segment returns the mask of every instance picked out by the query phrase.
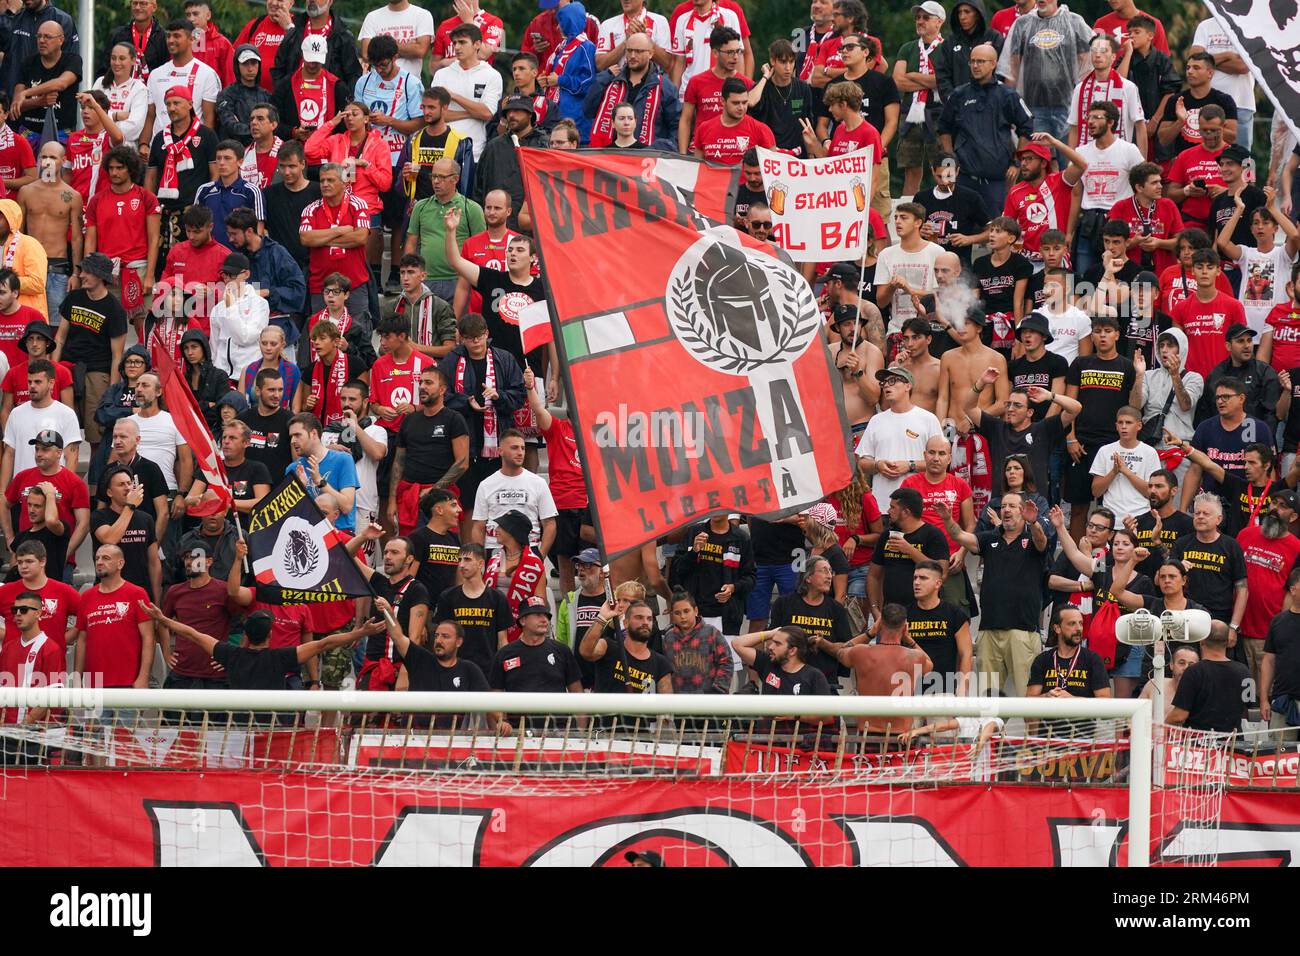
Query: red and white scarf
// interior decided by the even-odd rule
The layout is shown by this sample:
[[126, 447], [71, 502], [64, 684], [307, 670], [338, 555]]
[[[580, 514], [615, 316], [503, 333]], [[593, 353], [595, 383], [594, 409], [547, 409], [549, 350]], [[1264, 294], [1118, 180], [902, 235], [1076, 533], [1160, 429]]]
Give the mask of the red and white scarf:
[[163, 126], [163, 146], [165, 154], [164, 165], [157, 195], [159, 199], [179, 199], [179, 172], [195, 169], [189, 145], [198, 138], [198, 131], [201, 125], [197, 116], [192, 116], [192, 121], [186, 133], [178, 139], [175, 138], [170, 124]]
[[[538, 582], [544, 578], [545, 568], [543, 560], [525, 544], [505, 592], [512, 618], [517, 618], [518, 609], [525, 599], [536, 593]], [[485, 583], [491, 588], [496, 588], [500, 577], [504, 573], [505, 555], [503, 551], [498, 551], [490, 560], [484, 574]], [[521, 633], [521, 627], [517, 624], [507, 630], [507, 641], [512, 642], [517, 640]]]
[[151, 20], [148, 28], [142, 37], [132, 22], [131, 28], [132, 38], [136, 52], [135, 58], [132, 70], [132, 76], [136, 79], [143, 81], [147, 80], [150, 70], [145, 58], [146, 48], [155, 27], [155, 23]]
[[[154, 343], [180, 367], [183, 360], [181, 348], [181, 339], [187, 328], [185, 324], [167, 318], [163, 318], [155, 324], [150, 334], [150, 350], [152, 354]], [[127, 266], [123, 265], [123, 271], [127, 270]]]
[[[415, 331], [414, 342], [418, 345], [435, 346], [443, 344], [435, 340], [437, 330], [433, 315], [434, 297], [431, 293], [423, 296], [416, 305], [417, 312], [414, 330]], [[398, 301], [395, 307], [395, 315], [405, 315], [410, 307], [410, 304], [404, 295], [399, 297]]]
[[15, 141], [15, 134], [13, 128], [6, 124], [0, 124], [0, 150], [7, 150], [13, 148]]
[[338, 349], [333, 362], [326, 373], [323, 362], [316, 360], [312, 368], [310, 384], [310, 395], [315, 398], [314, 413], [325, 426], [344, 420], [340, 394], [341, 389], [350, 378], [350, 360], [346, 350]]
[[[1092, 104], [1102, 102], [1113, 102], [1121, 111], [1123, 104], [1123, 79], [1113, 68], [1104, 84], [1097, 81], [1095, 71], [1090, 71], [1082, 82], [1077, 108], [1076, 124], [1079, 131], [1079, 146], [1085, 145], [1092, 139], [1088, 129], [1087, 116]], [[1118, 94], [1118, 101], [1112, 98], [1112, 94]], [[1119, 127], [1115, 131], [1119, 136]]]
[[[928, 46], [918, 37], [917, 43], [919, 52], [919, 72], [928, 75], [935, 75], [935, 68], [931, 60], [931, 55], [942, 42], [942, 36], [938, 34]], [[925, 121], [925, 107], [930, 97], [931, 91], [927, 88], [923, 88], [913, 94], [913, 99], [906, 117], [906, 122], [917, 124]]]
[[[483, 409], [483, 445], [480, 455], [487, 458], [499, 458], [497, 413], [493, 402], [486, 402]], [[483, 389], [496, 388], [496, 374], [495, 363], [491, 348], [486, 352], [484, 381], [480, 383]], [[469, 362], [468, 355], [463, 355], [457, 360], [455, 389], [458, 394], [465, 394], [465, 375]]]
[[334, 93], [336, 77], [324, 69], [316, 80], [305, 79], [301, 65], [291, 78], [291, 89], [299, 116], [299, 126], [304, 129], [317, 127], [335, 114]]
[[[263, 181], [259, 170], [257, 149], [256, 144], [250, 144], [243, 157], [240, 170], [240, 177], [246, 181], [263, 189], [271, 183]], [[276, 158], [283, 144], [281, 137], [275, 136], [271, 148], [266, 155]]]
[[350, 313], [345, 307], [341, 317], [337, 318], [330, 316], [327, 309], [322, 310], [310, 318], [307, 331], [309, 342], [310, 354], [313, 361], [317, 361], [319, 357], [317, 351], [314, 340], [311, 339], [311, 333], [321, 320], [328, 320], [334, 323], [337, 327], [341, 336], [345, 336], [353, 323]]
[[[552, 54], [547, 63], [546, 73], [562, 76], [568, 61], [576, 50], [583, 44], [589, 42], [585, 30], [569, 40]], [[560, 101], [560, 90], [558, 86], [548, 87], [546, 94], [547, 99], [554, 105], [558, 105]]]
[[[610, 84], [605, 93], [594, 121], [591, 134], [590, 145], [594, 148], [609, 146], [614, 140], [613, 118], [616, 107], [624, 101], [631, 87], [625, 79], [619, 78]], [[636, 134], [637, 140], [646, 146], [651, 146], [660, 106], [662, 85], [661, 77], [657, 77], [654, 84], [649, 91]]]

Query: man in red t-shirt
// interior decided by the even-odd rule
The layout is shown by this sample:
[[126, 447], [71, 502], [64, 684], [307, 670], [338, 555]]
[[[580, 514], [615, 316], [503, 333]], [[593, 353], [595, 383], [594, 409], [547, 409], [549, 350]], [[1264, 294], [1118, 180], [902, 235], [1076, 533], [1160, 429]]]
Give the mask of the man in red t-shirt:
[[340, 167], [326, 163], [321, 169], [319, 182], [322, 198], [304, 207], [300, 225], [300, 242], [309, 252], [308, 290], [310, 294], [309, 315], [317, 312], [324, 306], [321, 292], [325, 276], [338, 271], [353, 283], [348, 298], [348, 308], [355, 316], [366, 312], [368, 295], [366, 283], [371, 279], [364, 254], [371, 220], [365, 202], [348, 192], [342, 180]]
[[[459, 14], [446, 19], [439, 24], [431, 48], [431, 73], [436, 73], [441, 67], [449, 65], [456, 60], [451, 31], [465, 22], [471, 22], [479, 28], [482, 34], [482, 43], [479, 53], [479, 59], [491, 63], [495, 54], [505, 44], [505, 29], [502, 19], [482, 9], [479, 4], [471, 0], [466, 9], [476, 9], [471, 21], [465, 21]], [[594, 44], [595, 37], [589, 37]]]
[[[265, 14], [254, 17], [246, 23], [234, 42], [234, 48], [249, 43], [258, 49], [265, 64], [274, 63], [280, 46], [288, 30], [292, 25], [292, 8], [290, 0], [267, 0]], [[269, 66], [262, 70], [260, 85], [269, 93], [274, 92], [274, 80]]]
[[142, 605], [148, 602], [148, 596], [143, 588], [125, 581], [122, 575], [125, 559], [120, 546], [102, 543], [95, 552], [95, 569], [99, 582], [82, 593], [78, 617], [74, 669], [85, 687], [119, 688], [124, 687], [147, 688], [153, 661], [155, 640], [153, 623]]
[[[461, 257], [479, 267], [503, 272], [507, 271], [506, 252], [510, 240], [519, 234], [509, 229], [507, 223], [513, 210], [511, 198], [505, 190], [495, 189], [486, 193], [482, 204], [486, 230], [470, 236], [461, 244]], [[482, 296], [463, 277], [459, 277], [452, 304], [454, 313], [459, 316], [468, 313], [482, 313]], [[534, 264], [531, 274], [540, 275], [538, 267]]]
[[1182, 328], [1188, 339], [1188, 353], [1185, 360], [1185, 368], [1208, 378], [1209, 374], [1223, 360], [1226, 331], [1234, 324], [1248, 325], [1241, 302], [1217, 289], [1220, 266], [1219, 255], [1210, 249], [1201, 249], [1192, 255], [1192, 273], [1196, 283], [1195, 293], [1176, 305], [1171, 315], [1174, 325]]
[[121, 262], [121, 271], [112, 288], [120, 297], [124, 308], [136, 327], [137, 338], [144, 340], [143, 320], [145, 309], [144, 283], [154, 281], [160, 238], [161, 208], [156, 196], [136, 184], [143, 176], [143, 160], [133, 147], [123, 146], [112, 149], [105, 158], [104, 169], [108, 179], [108, 188], [100, 190], [86, 205], [84, 215], [86, 225], [83, 257], [97, 251]]
[[383, 352], [370, 369], [370, 410], [379, 424], [390, 432], [385, 456], [376, 469], [381, 515], [389, 484], [390, 470], [398, 448], [397, 435], [406, 416], [415, 411], [419, 398], [419, 380], [423, 370], [436, 367], [436, 362], [429, 356], [415, 349], [410, 337], [411, 323], [405, 316], [395, 315], [381, 321], [377, 329]]
[[[227, 581], [214, 579], [211, 575], [213, 556], [211, 546], [200, 540], [180, 556], [187, 580], [171, 586], [164, 595], [161, 607], [164, 616], [183, 621], [202, 633], [223, 636], [230, 634], [232, 618], [243, 611], [243, 607], [228, 595]], [[169, 671], [164, 687], [181, 689], [219, 689], [228, 686], [225, 672], [202, 648], [190, 641], [176, 639], [165, 626], [159, 626], [159, 638]]]
[[[18, 346], [23, 354], [20, 362], [13, 364], [0, 382], [0, 392], [4, 392], [0, 404], [0, 429], [4, 425], [13, 408], [30, 399], [27, 376], [28, 362], [42, 358], [48, 360], [56, 345], [54, 331], [43, 318], [29, 322], [18, 342]], [[56, 389], [58, 400], [72, 408], [74, 399], [72, 374], [64, 364], [55, 364], [56, 373]], [[0, 290], [0, 302], [4, 291]]]
[[21, 187], [36, 180], [37, 175], [35, 154], [29, 141], [6, 123], [0, 122], [0, 197], [4, 194], [16, 194]]
[[75, 637], [75, 624], [80, 605], [80, 596], [76, 589], [65, 583], [49, 578], [46, 573], [47, 551], [39, 541], [29, 540], [21, 543], [14, 550], [15, 566], [19, 574], [18, 580], [0, 586], [0, 614], [3, 618], [6, 635], [13, 634], [17, 624], [12, 605], [25, 590], [37, 594], [41, 601], [40, 624], [45, 633], [64, 650], [69, 637]]
[[998, 10], [992, 16], [990, 23], [991, 28], [1003, 34], [1004, 37], [1009, 35], [1011, 29], [1017, 19], [1033, 10], [1036, 5], [1036, 0], [1016, 0], [1012, 6]]
[[1183, 220], [1175, 203], [1162, 196], [1163, 188], [1161, 172], [1158, 164], [1146, 162], [1136, 165], [1129, 173], [1129, 180], [1134, 196], [1115, 202], [1108, 215], [1109, 219], [1129, 223], [1128, 257], [1145, 270], [1159, 274], [1175, 263], [1174, 252], [1178, 241], [1177, 235], [1184, 227]]
[[[70, 175], [69, 181], [85, 202], [104, 187], [107, 178], [102, 175], [102, 159], [113, 144], [105, 124], [110, 106], [107, 95], [101, 90], [92, 90], [83, 95], [89, 97], [81, 103], [82, 129], [71, 133], [66, 144], [62, 172]], [[120, 132], [114, 122], [114, 129], [120, 137]]]
[[26, 360], [21, 341], [29, 325], [34, 322], [45, 324], [45, 316], [37, 309], [20, 303], [21, 277], [11, 269], [3, 269], [0, 273], [0, 350], [5, 356], [11, 368]]
[[10, 507], [0, 508], [0, 525], [8, 542], [14, 539], [12, 508], [22, 502], [18, 531], [25, 531], [32, 526], [24, 502], [31, 488], [39, 488], [46, 494], [54, 493], [58, 517], [64, 528], [53, 533], [61, 537], [69, 535], [67, 553], [73, 556], [88, 531], [90, 516], [89, 492], [86, 483], [74, 472], [63, 465], [63, 448], [59, 445], [38, 443], [39, 438], [60, 436], [43, 431], [33, 440], [36, 466], [22, 471], [13, 477], [4, 490], [4, 497]]
[[205, 336], [210, 334], [209, 305], [217, 298], [212, 290], [217, 289], [221, 281], [221, 270], [231, 250], [212, 238], [214, 226], [212, 210], [206, 206], [192, 205], [181, 215], [187, 241], [174, 244], [168, 252], [163, 273], [154, 289], [155, 303], [171, 297], [178, 315], [183, 315], [196, 322]]
[[1165, 30], [1162, 23], [1155, 15], [1139, 10], [1133, 0], [1107, 0], [1113, 11], [1101, 17], [1094, 23], [1094, 30], [1099, 33], [1114, 36], [1121, 45], [1130, 39], [1127, 27], [1129, 21], [1135, 16], [1142, 15], [1152, 19], [1155, 24], [1154, 47], [1168, 56], [1170, 51]]
[[855, 82], [846, 81], [833, 84], [825, 91], [823, 101], [835, 124], [834, 130], [829, 140], [819, 143], [812, 126], [807, 120], [802, 120], [804, 143], [810, 155], [816, 157], [845, 155], [867, 147], [873, 148], [874, 175], [877, 181], [881, 174], [881, 162], [885, 152], [879, 132], [872, 124], [863, 118], [861, 113], [862, 97], [861, 89]]
[[[40, 602], [37, 597], [24, 589], [16, 602], [18, 623], [8, 629], [0, 650], [0, 681], [5, 686], [22, 688], [51, 686], [64, 683], [66, 675], [66, 652], [58, 642], [43, 631], [39, 618]], [[21, 764], [40, 761], [42, 747], [40, 743], [5, 739], [4, 746], [6, 762]], [[19, 708], [5, 708], [0, 717], [1, 723], [44, 723], [50, 715], [48, 708]]]
[[748, 89], [739, 78], [731, 77], [724, 81], [722, 87], [723, 111], [719, 116], [697, 125], [692, 142], [692, 152], [695, 156], [725, 165], [739, 166], [744, 154], [751, 146], [775, 149], [775, 140], [771, 129], [765, 124], [748, 116]]
[[973, 532], [976, 522], [973, 506], [973, 491], [965, 480], [949, 471], [952, 457], [951, 445], [943, 435], [935, 435], [927, 441], [924, 451], [924, 470], [905, 479], [900, 487], [915, 489], [922, 496], [924, 508], [921, 519], [942, 531], [948, 543], [950, 555], [956, 555], [961, 548], [948, 533], [944, 522], [935, 507], [936, 502], [943, 502], [963, 529]]
[[526, 397], [536, 419], [539, 430], [545, 439], [548, 456], [548, 482], [558, 513], [556, 521], [556, 536], [552, 550], [559, 573], [562, 594], [568, 594], [574, 587], [574, 557], [596, 542], [580, 456], [572, 423], [550, 414], [536, 388], [536, 380], [533, 370], [526, 366], [523, 376]]
[[[743, 47], [735, 32], [730, 31], [731, 39], [721, 42], [714, 52], [714, 61], [710, 69], [691, 77], [682, 93], [682, 101], [678, 129], [679, 152], [688, 153], [696, 130], [705, 122], [719, 116], [723, 109], [723, 86], [726, 80], [735, 78], [743, 84], [746, 91], [752, 87], [752, 80], [739, 72]], [[720, 27], [716, 31], [728, 30], [730, 28]]]
[[1278, 515], [1275, 504], [1270, 503], [1269, 510], [1259, 518], [1259, 524], [1250, 523], [1235, 536], [1244, 556], [1249, 597], [1239, 631], [1244, 643], [1243, 650], [1255, 681], [1259, 682], [1259, 667], [1263, 654], [1264, 639], [1268, 636], [1270, 621], [1282, 610], [1288, 576], [1300, 561], [1300, 539], [1289, 533], [1287, 521]]
[[1300, 286], [1296, 283], [1300, 276], [1300, 265], [1293, 266], [1287, 287], [1292, 302], [1278, 304], [1272, 309], [1265, 321], [1267, 328], [1261, 349], [1266, 342], [1270, 344], [1270, 364], [1280, 375], [1300, 365]]
[[[1021, 227], [1023, 254], [1033, 262], [1040, 263], [1042, 259], [1039, 249], [1042, 234], [1049, 230], [1066, 231], [1068, 223], [1074, 188], [1080, 181], [1087, 164], [1081, 155], [1066, 144], [1047, 133], [1034, 133], [1031, 142], [1017, 152], [1016, 157], [1020, 172], [1020, 181], [1008, 191], [1002, 214], [1014, 218]], [[1063, 172], [1049, 173], [1053, 148], [1067, 158], [1070, 164]]]
[[1211, 188], [1224, 185], [1218, 159], [1225, 146], [1223, 131], [1225, 116], [1223, 109], [1216, 104], [1209, 104], [1199, 110], [1199, 128], [1202, 142], [1179, 153], [1170, 165], [1165, 192], [1168, 198], [1177, 204], [1186, 225], [1207, 228], [1212, 201]]

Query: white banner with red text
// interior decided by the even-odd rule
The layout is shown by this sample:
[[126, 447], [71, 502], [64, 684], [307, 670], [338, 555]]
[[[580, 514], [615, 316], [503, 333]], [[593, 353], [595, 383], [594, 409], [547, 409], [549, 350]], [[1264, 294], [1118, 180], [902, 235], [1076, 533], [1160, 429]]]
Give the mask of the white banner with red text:
[[813, 159], [797, 159], [783, 153], [762, 149], [758, 150], [764, 190], [773, 219], [772, 242], [784, 249], [794, 261], [829, 262], [857, 260], [864, 253], [867, 237], [867, 209], [872, 194], [873, 150], [869, 147], [846, 155]]

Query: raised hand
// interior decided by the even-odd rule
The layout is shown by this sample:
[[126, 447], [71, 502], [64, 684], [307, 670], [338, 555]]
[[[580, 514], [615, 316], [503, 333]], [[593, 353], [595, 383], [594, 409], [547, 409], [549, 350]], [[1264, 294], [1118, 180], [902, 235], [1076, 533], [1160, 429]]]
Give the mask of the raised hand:
[[1140, 348], [1134, 350], [1132, 361], [1136, 372], [1139, 376], [1143, 375], [1147, 368], [1145, 357], [1143, 352]]
[[980, 378], [981, 385], [991, 385], [996, 383], [1000, 376], [999, 370], [995, 367], [990, 366], [985, 369]]
[[1064, 528], [1065, 522], [1064, 515], [1061, 509], [1058, 505], [1053, 505], [1049, 511], [1048, 516], [1051, 523], [1056, 529], [1060, 530]]
[[1031, 498], [1025, 498], [1022, 505], [1022, 515], [1027, 524], [1037, 521], [1039, 514], [1039, 510], [1037, 505]]

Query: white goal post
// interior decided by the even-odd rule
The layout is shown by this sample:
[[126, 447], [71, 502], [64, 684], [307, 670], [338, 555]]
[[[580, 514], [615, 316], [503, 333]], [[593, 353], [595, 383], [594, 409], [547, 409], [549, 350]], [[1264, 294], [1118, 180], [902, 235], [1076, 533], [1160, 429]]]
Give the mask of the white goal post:
[[518, 714], [621, 715], [628, 717], [739, 718], [788, 717], [794, 709], [843, 718], [872, 717], [958, 717], [1014, 719], [1124, 721], [1129, 729], [1128, 819], [1129, 831], [1128, 866], [1148, 867], [1152, 804], [1153, 713], [1150, 701], [1071, 698], [1001, 698], [934, 696], [867, 697], [849, 696], [818, 697], [797, 701], [787, 696], [729, 695], [543, 694], [328, 691], [289, 691], [39, 688], [0, 688], [0, 707], [52, 707], [95, 713], [107, 710], [222, 711], [295, 713], [328, 712], [363, 714], [472, 714], [498, 712]]

